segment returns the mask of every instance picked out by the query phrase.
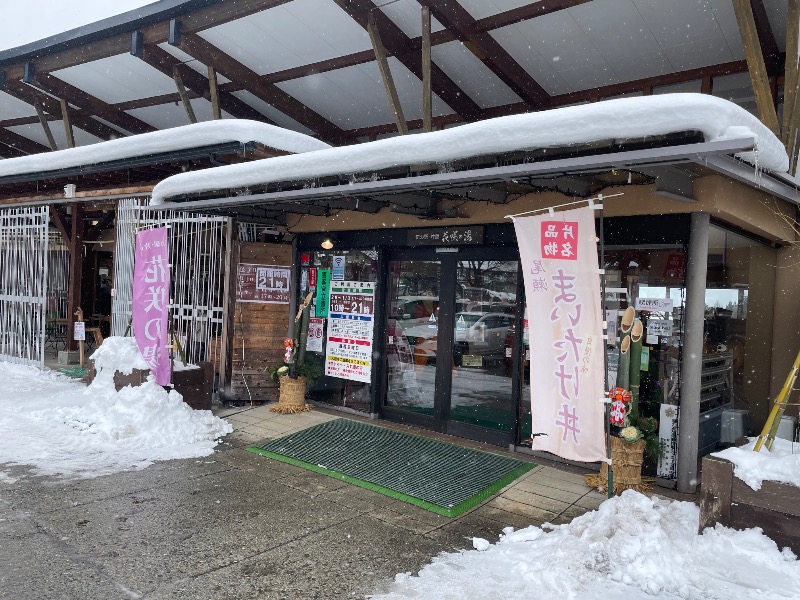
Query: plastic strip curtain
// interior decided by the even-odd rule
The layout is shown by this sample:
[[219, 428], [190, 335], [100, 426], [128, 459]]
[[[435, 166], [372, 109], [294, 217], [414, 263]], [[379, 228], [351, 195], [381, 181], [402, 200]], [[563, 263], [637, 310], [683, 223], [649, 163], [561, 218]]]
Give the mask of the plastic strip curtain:
[[171, 291], [173, 330], [184, 351], [187, 362], [194, 364], [205, 360], [217, 364], [222, 327], [223, 281], [225, 258], [227, 251], [225, 239], [226, 217], [211, 217], [189, 213], [163, 213], [146, 208], [144, 199], [126, 199], [119, 202], [117, 221], [117, 247], [115, 255], [115, 284], [112, 325], [113, 335], [125, 335], [130, 321], [135, 233], [140, 229], [164, 226], [169, 227], [170, 255], [172, 287]]
[[48, 234], [49, 210], [47, 206], [9, 208], [0, 210], [0, 360], [18, 363], [44, 366], [44, 357], [48, 271]]

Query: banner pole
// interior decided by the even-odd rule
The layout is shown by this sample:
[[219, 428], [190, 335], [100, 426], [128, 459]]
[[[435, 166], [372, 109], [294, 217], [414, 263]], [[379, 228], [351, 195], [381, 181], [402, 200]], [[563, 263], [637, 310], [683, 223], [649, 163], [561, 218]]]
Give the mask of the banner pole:
[[[600, 204], [599, 213], [599, 240], [601, 279], [601, 290], [602, 298], [601, 305], [603, 313], [602, 318], [604, 334], [603, 344], [604, 352], [604, 389], [608, 391], [608, 342], [607, 335], [608, 329], [606, 305], [606, 270], [604, 250], [604, 218], [603, 195], [598, 193], [598, 200]], [[605, 403], [605, 418], [606, 440], [607, 449], [608, 469], [608, 484], [607, 497], [611, 499], [614, 495], [614, 477], [612, 460], [610, 418], [610, 403]]]

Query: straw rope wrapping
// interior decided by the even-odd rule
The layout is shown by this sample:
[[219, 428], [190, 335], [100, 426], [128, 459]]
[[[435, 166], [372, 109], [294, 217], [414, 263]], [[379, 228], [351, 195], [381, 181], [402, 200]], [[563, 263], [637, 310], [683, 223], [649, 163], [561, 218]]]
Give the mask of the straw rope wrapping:
[[[613, 474], [614, 478], [614, 494], [618, 495], [630, 488], [645, 494], [651, 493], [653, 488], [653, 481], [648, 478], [642, 478], [641, 474], [644, 457], [645, 441], [640, 439], [633, 443], [628, 443], [617, 437], [611, 437]], [[599, 474], [586, 475], [585, 478], [588, 485], [602, 492], [608, 491], [608, 464], [602, 463]]]
[[278, 404], [270, 406], [269, 411], [282, 414], [293, 414], [310, 411], [312, 407], [304, 401], [307, 387], [307, 378], [303, 376], [298, 376], [295, 380], [288, 376], [281, 376], [279, 379], [280, 391]]

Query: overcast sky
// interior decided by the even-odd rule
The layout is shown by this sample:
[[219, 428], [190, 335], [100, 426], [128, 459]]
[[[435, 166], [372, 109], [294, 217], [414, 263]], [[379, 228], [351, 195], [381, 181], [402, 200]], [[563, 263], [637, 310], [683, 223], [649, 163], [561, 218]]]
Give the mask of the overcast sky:
[[144, 6], [154, 3], [158, 0], [3, 0], [3, 17], [0, 21], [0, 50], [16, 47]]

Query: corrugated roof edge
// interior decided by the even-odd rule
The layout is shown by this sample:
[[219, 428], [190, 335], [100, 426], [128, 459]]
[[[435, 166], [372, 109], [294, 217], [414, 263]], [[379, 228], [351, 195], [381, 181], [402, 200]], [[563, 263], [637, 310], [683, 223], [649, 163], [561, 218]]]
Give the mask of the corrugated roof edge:
[[222, 2], [222, 0], [161, 0], [152, 4], [92, 23], [18, 47], [0, 51], [0, 67], [36, 59], [57, 52], [69, 49], [124, 33], [135, 31], [144, 27], [180, 16], [192, 11]]

